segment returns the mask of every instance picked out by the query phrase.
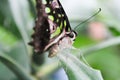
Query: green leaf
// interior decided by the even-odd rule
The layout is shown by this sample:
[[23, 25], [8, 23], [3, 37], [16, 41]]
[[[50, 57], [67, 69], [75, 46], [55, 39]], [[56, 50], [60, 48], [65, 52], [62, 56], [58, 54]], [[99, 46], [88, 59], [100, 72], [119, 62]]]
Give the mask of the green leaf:
[[[17, 64], [18, 64], [28, 72], [30, 73], [31, 72], [30, 68], [31, 70], [30, 63], [30, 59], [28, 55], [26, 53], [25, 44], [24, 46], [23, 42], [20, 42], [15, 45], [11, 47], [7, 48], [6, 49], [7, 46], [0, 45], [0, 51], [4, 52], [2, 53], [8, 53], [6, 54], [17, 62]], [[14, 74], [12, 73], [11, 72], [9, 69], [2, 64], [0, 62], [0, 69], [3, 71], [0, 71], [0, 80], [2, 77], [2, 80], [7, 80], [13, 78], [11, 79], [16, 78]], [[7, 79], [5, 78], [7, 77], [3, 75], [5, 74], [8, 75]]]
[[72, 80], [71, 77], [72, 79], [74, 75], [74, 79], [75, 78], [74, 80], [99, 80], [103, 80], [103, 79], [99, 70], [96, 70], [85, 64], [83, 62], [73, 55], [72, 54], [71, 52], [74, 52], [69, 49], [64, 49], [66, 50], [62, 50], [57, 56], [70, 70], [71, 72], [72, 70], [72, 74], [71, 74], [67, 71], [65, 72], [69, 75], [73, 75], [71, 76], [69, 76], [69, 79]]
[[7, 55], [1, 52], [0, 53], [0, 61], [6, 65], [10, 70], [14, 72], [17, 77], [21, 80], [34, 80], [32, 76], [30, 76], [30, 74], [25, 70], [14, 60]]
[[13, 47], [11, 49], [8, 53], [8, 55], [12, 58], [26, 70], [27, 70], [29, 73], [31, 68], [30, 65], [30, 57], [29, 57], [27, 53], [26, 55], [26, 50], [25, 46], [23, 42], [20, 42], [18, 43]]
[[32, 26], [32, 17], [31, 19], [30, 14], [28, 2], [27, 0], [8, 0], [12, 14], [14, 20], [21, 35], [23, 39], [27, 49], [28, 53], [30, 53], [30, 49], [31, 50], [29, 46], [28, 45], [29, 40], [30, 41], [28, 33], [28, 29]]
[[119, 77], [120, 72], [120, 68], [119, 65], [120, 67], [120, 62], [119, 49], [115, 49], [118, 47], [116, 46], [112, 46], [114, 47], [108, 47], [98, 51], [94, 52], [91, 53], [93, 54], [88, 55], [85, 57], [87, 60], [91, 65], [92, 66], [95, 68], [100, 69], [102, 73], [103, 76], [104, 74], [104, 80], [115, 80], [120, 79], [120, 75]]
[[[11, 47], [13, 45], [17, 42], [17, 40], [15, 36], [11, 33], [4, 29], [3, 26], [0, 26], [0, 43]], [[8, 34], [9, 34], [9, 35], [8, 36]]]
[[110, 32], [115, 36], [119, 36], [120, 34], [120, 33], [117, 29], [113, 27], [109, 27]]
[[102, 49], [112, 46], [119, 45], [120, 43], [120, 37], [114, 37], [116, 38], [112, 38], [108, 40], [106, 40], [100, 43], [93, 46], [92, 46], [82, 49], [82, 51], [84, 54], [88, 54], [92, 52], [97, 51], [101, 49]]

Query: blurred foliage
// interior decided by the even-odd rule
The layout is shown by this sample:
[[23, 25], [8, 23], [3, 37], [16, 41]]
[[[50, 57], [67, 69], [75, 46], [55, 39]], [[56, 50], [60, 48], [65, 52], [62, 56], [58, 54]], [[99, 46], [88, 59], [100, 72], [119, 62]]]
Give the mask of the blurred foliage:
[[[33, 55], [33, 52], [30, 46], [27, 45], [30, 40], [30, 36], [32, 33], [32, 28], [34, 25], [34, 20], [36, 16], [35, 5], [35, 1], [33, 0], [0, 0], [0, 80], [17, 80], [21, 79], [26, 80], [33, 80], [37, 78], [40, 78], [40, 80], [59, 80], [55, 78], [58, 73], [61, 66], [59, 66], [58, 59], [55, 58], [49, 59], [46, 56], [46, 54], [40, 55]], [[110, 0], [106, 2], [105, 0], [99, 1], [101, 0], [90, 0], [91, 2], [95, 2], [94, 4], [88, 3], [86, 3], [90, 5], [84, 7], [77, 4], [85, 1], [81, 0], [80, 1], [82, 2], [76, 1], [74, 1], [76, 5], [75, 6], [77, 7], [69, 6], [69, 8], [76, 10], [72, 12], [78, 12], [77, 15], [71, 13], [72, 16], [69, 16], [71, 25], [74, 26], [87, 19], [86, 16], [90, 16], [96, 12], [96, 7], [98, 10], [99, 6], [103, 10], [97, 15], [83, 25], [80, 25], [78, 37], [76, 39], [74, 46], [75, 47], [82, 50], [81, 51], [83, 55], [92, 68], [101, 70], [104, 80], [119, 80], [120, 78], [119, 74], [120, 74], [120, 45], [120, 37], [119, 39], [120, 33], [120, 28], [119, 23], [120, 17], [116, 14], [120, 14], [119, 9], [120, 11], [120, 6], [116, 4], [118, 0]], [[105, 30], [105, 34], [103, 38], [99, 40], [94, 38], [90, 32], [89, 34], [90, 25], [91, 23], [95, 23], [98, 22], [103, 25]], [[70, 70], [68, 68], [68, 72], [66, 71], [67, 73], [69, 72], [68, 76], [72, 77], [71, 80], [75, 79], [77, 75], [73, 76], [74, 73]], [[71, 4], [72, 3], [73, 5], [72, 1], [66, 0], [67, 1]], [[82, 15], [84, 14], [80, 19], [79, 21], [78, 17]], [[94, 49], [93, 45], [99, 45]], [[97, 5], [94, 9], [92, 5]], [[91, 11], [85, 12], [89, 9], [93, 11]], [[106, 45], [102, 44], [103, 42], [107, 43]], [[108, 4], [110, 4], [113, 3], [112, 7]], [[81, 11], [79, 10], [83, 9], [86, 11]], [[95, 26], [94, 29], [98, 30]], [[65, 1], [61, 0], [61, 3]], [[110, 41], [110, 40], [112, 41], [108, 43], [106, 42]], [[63, 80], [67, 80], [66, 78]], [[90, 13], [87, 15], [85, 14]], [[75, 61], [76, 63], [76, 60], [72, 60]], [[60, 75], [63, 74], [62, 72]], [[64, 77], [65, 75], [61, 76]]]

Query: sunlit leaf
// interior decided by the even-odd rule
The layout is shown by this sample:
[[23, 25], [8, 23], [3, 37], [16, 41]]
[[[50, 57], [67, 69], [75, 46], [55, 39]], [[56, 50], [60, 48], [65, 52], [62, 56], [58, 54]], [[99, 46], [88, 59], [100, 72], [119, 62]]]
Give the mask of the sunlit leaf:
[[[76, 57], [73, 55], [72, 54], [70, 50], [69, 49], [65, 50], [64, 50], [58, 54], [58, 58], [70, 69], [71, 72], [72, 70], [72, 74], [69, 75], [73, 75], [68, 77], [70, 78], [69, 79], [73, 78], [71, 77], [74, 76], [75, 80], [103, 80], [103, 79], [99, 70], [96, 70], [87, 65], [80, 60]], [[66, 74], [70, 74], [67, 72], [69, 71], [65, 71], [68, 73]]]

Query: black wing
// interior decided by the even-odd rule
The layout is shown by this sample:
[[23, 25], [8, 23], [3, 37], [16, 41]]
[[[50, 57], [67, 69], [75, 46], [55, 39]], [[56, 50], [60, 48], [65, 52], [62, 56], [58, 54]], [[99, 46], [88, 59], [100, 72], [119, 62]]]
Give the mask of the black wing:
[[70, 31], [69, 30], [71, 31], [71, 27], [67, 16], [60, 2], [58, 1], [60, 0], [57, 0], [60, 6], [61, 6], [60, 10], [62, 15], [63, 14], [64, 15], [63, 18], [66, 22], [65, 29], [66, 27], [66, 31]]
[[49, 17], [49, 16], [53, 16], [54, 19], [52, 19], [54, 25], [55, 24], [56, 25], [55, 28], [59, 27], [61, 30], [61, 32], [64, 28], [66, 31], [71, 31], [71, 29], [68, 18], [60, 2], [58, 1], [60, 0], [46, 0], [46, 5], [45, 3], [46, 8], [49, 8], [51, 10], [47, 13], [48, 15], [48, 19]]
[[33, 46], [35, 51], [41, 53], [45, 50], [44, 49], [49, 42], [50, 42], [51, 38], [53, 38], [57, 36], [59, 36], [60, 33], [65, 29], [66, 32], [71, 31], [71, 29], [68, 19], [64, 10], [62, 6], [59, 1], [60, 0], [36, 0], [37, 8], [37, 18], [35, 24], [34, 31], [35, 31], [33, 35], [32, 34], [33, 42], [32, 40], [29, 44]]

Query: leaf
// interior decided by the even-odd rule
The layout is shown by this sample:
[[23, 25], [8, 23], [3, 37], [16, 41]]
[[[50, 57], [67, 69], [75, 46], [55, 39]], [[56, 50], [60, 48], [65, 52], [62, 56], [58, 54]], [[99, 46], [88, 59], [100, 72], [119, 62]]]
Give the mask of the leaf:
[[[0, 26], [0, 44], [4, 44], [11, 47], [13, 45], [17, 42], [17, 40], [15, 36], [3, 28], [3, 26]], [[8, 34], [9, 34], [9, 35], [8, 36]]]
[[95, 51], [106, 48], [112, 46], [119, 45], [120, 43], [120, 37], [114, 37], [116, 38], [112, 38], [108, 40], [102, 42], [93, 46], [91, 46], [87, 48], [82, 49], [82, 51], [84, 54], [88, 54], [94, 51]]
[[26, 51], [25, 46], [23, 42], [20, 42], [18, 43], [13, 47], [11, 49], [8, 53], [8, 57], [9, 56], [15, 60], [19, 65], [20, 63], [20, 67], [21, 66], [28, 72], [30, 72], [31, 67], [30, 66], [30, 58], [26, 53]]
[[113, 46], [115, 47], [111, 47], [105, 48], [101, 50], [94, 52], [91, 53], [93, 54], [88, 55], [85, 57], [87, 60], [91, 65], [91, 66], [95, 66], [93, 67], [99, 69], [102, 71], [102, 75], [104, 75], [104, 80], [115, 80], [120, 79], [120, 75], [119, 77], [120, 72], [120, 68], [119, 65], [120, 67], [120, 62], [119, 49], [116, 50], [117, 46]]
[[32, 25], [32, 20], [30, 16], [29, 8], [28, 1], [26, 0], [8, 0], [11, 10], [13, 18], [16, 24], [23, 39], [27, 49], [28, 53], [31, 53], [29, 52], [30, 50], [30, 46], [29, 48], [28, 43], [30, 40], [28, 34], [28, 30]]
[[119, 36], [120, 34], [120, 33], [117, 29], [113, 27], [109, 27], [110, 32], [115, 36]]
[[70, 70], [71, 72], [72, 70], [72, 74], [68, 73], [68, 71], [65, 72], [69, 75], [73, 75], [71, 76], [69, 76], [69, 79], [72, 80], [71, 77], [72, 79], [74, 75], [74, 79], [75, 78], [74, 80], [99, 80], [103, 80], [103, 79], [99, 70], [96, 70], [85, 64], [83, 62], [73, 55], [72, 54], [71, 52], [73, 52], [69, 49], [64, 49], [66, 50], [62, 50], [57, 56]]
[[34, 80], [32, 76], [30, 76], [30, 74], [25, 70], [14, 60], [7, 55], [1, 52], [0, 53], [0, 61], [5, 64], [8, 68], [14, 72], [17, 77], [21, 80]]

